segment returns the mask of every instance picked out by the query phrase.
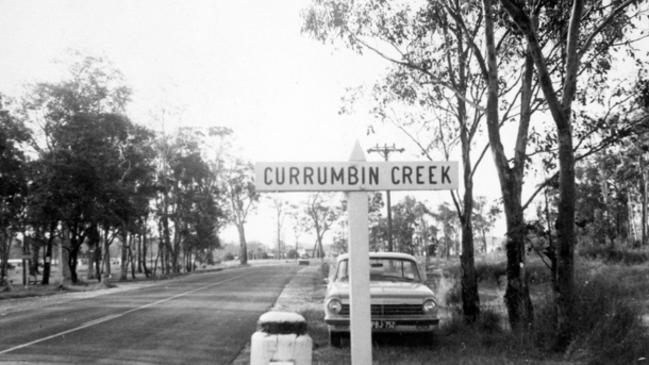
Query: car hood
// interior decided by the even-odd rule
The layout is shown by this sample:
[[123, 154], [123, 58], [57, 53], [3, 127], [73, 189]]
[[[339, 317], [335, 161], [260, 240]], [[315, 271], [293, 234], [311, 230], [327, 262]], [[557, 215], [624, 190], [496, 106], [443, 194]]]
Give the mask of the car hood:
[[[414, 282], [402, 282], [380, 281], [370, 281], [370, 296], [378, 298], [382, 297], [399, 298], [416, 298], [431, 297], [435, 295], [430, 288], [422, 283]], [[327, 292], [327, 296], [335, 296], [345, 298], [349, 296], [350, 287], [348, 282], [334, 282], [329, 285]]]

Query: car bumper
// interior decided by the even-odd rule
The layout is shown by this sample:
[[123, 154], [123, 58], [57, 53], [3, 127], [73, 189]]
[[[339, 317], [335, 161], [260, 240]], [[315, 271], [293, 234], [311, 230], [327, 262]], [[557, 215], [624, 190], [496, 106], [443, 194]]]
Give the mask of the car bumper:
[[[439, 323], [439, 318], [410, 318], [406, 319], [400, 318], [372, 318], [372, 332], [429, 332], [435, 329]], [[349, 332], [349, 327], [350, 323], [348, 318], [326, 318], [325, 322], [328, 326], [329, 330], [335, 332]]]

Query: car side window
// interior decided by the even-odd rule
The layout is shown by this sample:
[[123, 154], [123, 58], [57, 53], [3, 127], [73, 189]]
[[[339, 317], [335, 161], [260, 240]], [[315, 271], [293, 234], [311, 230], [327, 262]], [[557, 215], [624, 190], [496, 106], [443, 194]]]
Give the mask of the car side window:
[[347, 268], [348, 264], [348, 260], [343, 260], [339, 262], [334, 280], [337, 281], [341, 281], [348, 280], [348, 270]]
[[412, 262], [408, 262], [404, 264], [403, 272], [403, 276], [406, 278], [414, 280], [414, 279], [419, 277], [418, 276], [416, 271], [416, 267]]

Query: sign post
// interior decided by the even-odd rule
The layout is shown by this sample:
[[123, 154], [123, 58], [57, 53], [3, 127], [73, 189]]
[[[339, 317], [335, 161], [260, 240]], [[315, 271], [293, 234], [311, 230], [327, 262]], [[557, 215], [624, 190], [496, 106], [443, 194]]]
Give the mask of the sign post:
[[296, 162], [262, 162], [255, 164], [255, 187], [258, 192], [303, 191], [344, 191], [348, 195], [350, 278], [350, 312], [351, 360], [354, 365], [372, 365], [371, 340], [371, 322], [369, 276], [368, 192], [380, 190], [449, 190], [458, 188], [458, 163], [449, 161], [437, 162], [426, 161], [408, 162], [367, 162], [359, 142], [356, 142], [349, 162], [316, 162], [312, 163]]
[[[369, 250], [368, 217], [368, 197], [366, 191], [350, 191], [348, 196], [349, 241], [350, 279], [350, 326], [351, 364], [372, 364], [370, 295], [369, 282]], [[357, 141], [350, 159], [353, 162], [365, 162], [365, 156]]]

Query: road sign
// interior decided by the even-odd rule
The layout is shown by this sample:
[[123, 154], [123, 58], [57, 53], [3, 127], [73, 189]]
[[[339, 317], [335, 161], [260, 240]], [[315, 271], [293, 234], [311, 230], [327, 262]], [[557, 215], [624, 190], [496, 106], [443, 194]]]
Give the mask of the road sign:
[[458, 163], [450, 161], [440, 162], [367, 162], [358, 141], [348, 162], [263, 162], [255, 164], [255, 187], [258, 192], [335, 191], [346, 191], [348, 196], [350, 273], [350, 318], [351, 360], [354, 365], [372, 365], [371, 340], [371, 325], [369, 277], [368, 199], [366, 191], [385, 190], [441, 190], [458, 189]]
[[453, 161], [434, 162], [428, 161], [404, 162], [379, 162], [352, 161], [346, 162], [262, 162], [255, 164], [255, 179], [257, 191], [363, 191], [386, 190], [441, 190], [458, 189], [458, 163]]

